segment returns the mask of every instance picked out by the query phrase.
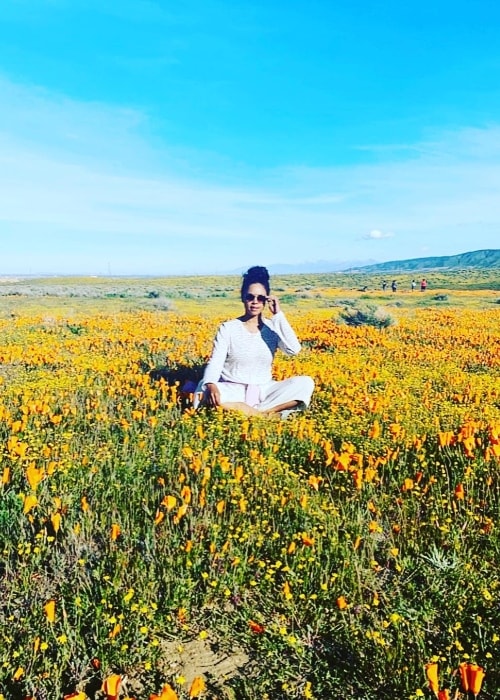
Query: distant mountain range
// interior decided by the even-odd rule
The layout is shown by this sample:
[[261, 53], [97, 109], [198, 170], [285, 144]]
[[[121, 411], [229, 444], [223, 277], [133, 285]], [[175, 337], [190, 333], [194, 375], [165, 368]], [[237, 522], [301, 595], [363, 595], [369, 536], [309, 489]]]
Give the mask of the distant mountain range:
[[489, 269], [500, 268], [500, 249], [486, 249], [450, 256], [438, 256], [395, 261], [359, 266], [352, 266], [346, 271], [375, 272], [427, 271], [432, 270], [454, 270], [470, 268]]
[[[500, 268], [500, 249], [487, 249], [450, 256], [438, 256], [391, 261], [379, 263], [372, 260], [340, 261], [328, 261], [322, 260], [314, 262], [308, 262], [293, 264], [273, 264], [267, 266], [271, 274], [294, 274], [344, 272], [364, 272], [368, 273], [379, 272], [392, 272], [464, 269], [468, 268], [491, 269]], [[240, 274], [244, 269], [239, 269], [231, 272]]]

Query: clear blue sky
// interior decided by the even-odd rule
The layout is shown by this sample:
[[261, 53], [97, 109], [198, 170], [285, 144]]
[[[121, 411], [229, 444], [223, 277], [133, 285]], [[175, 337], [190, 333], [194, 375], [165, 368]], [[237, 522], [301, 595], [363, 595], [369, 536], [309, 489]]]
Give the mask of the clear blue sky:
[[0, 37], [0, 273], [166, 274], [228, 271], [253, 264], [294, 263], [309, 261], [383, 261], [500, 247], [500, 4], [493, 0], [423, 0], [409, 4], [393, 0], [176, 0], [2, 0]]

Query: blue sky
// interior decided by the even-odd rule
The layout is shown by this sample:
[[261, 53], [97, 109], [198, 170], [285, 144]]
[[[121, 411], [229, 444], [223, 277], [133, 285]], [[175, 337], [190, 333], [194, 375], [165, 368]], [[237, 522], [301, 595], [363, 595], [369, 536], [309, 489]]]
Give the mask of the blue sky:
[[2, 0], [0, 39], [0, 273], [167, 274], [222, 272], [257, 264], [333, 261], [383, 261], [500, 247], [500, 7], [494, 0], [463, 1], [425, 0], [411, 4], [390, 0], [286, 0], [217, 1], [209, 0]]

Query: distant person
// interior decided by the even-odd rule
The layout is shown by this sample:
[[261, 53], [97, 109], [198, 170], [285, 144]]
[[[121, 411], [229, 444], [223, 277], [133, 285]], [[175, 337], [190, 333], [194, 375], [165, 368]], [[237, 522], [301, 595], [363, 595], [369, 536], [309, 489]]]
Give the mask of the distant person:
[[[241, 291], [241, 300], [244, 306], [244, 313], [236, 319], [227, 321], [220, 326], [214, 341], [212, 354], [195, 394], [195, 407], [202, 405], [240, 411], [247, 415], [263, 415], [280, 414], [283, 419], [291, 412], [305, 409], [309, 404], [314, 387], [313, 378], [306, 376], [296, 376], [280, 381], [272, 380], [272, 362], [278, 347], [288, 355], [296, 355], [301, 349], [300, 343], [281, 309], [278, 299], [270, 294], [269, 274], [265, 267], [257, 266], [250, 268], [243, 276]], [[263, 316], [266, 303], [272, 315], [270, 319]]]
[[387, 282], [388, 281], [384, 280], [382, 282], [382, 291], [385, 291], [387, 287]]
[[421, 280], [420, 287], [421, 292], [425, 292], [427, 288], [427, 280], [424, 278]]
[[392, 292], [396, 293], [395, 292], [397, 291], [397, 284], [396, 280], [393, 280], [391, 286]]
[[411, 284], [411, 290], [412, 292], [415, 291], [417, 284], [415, 280], [416, 279], [412, 279]]

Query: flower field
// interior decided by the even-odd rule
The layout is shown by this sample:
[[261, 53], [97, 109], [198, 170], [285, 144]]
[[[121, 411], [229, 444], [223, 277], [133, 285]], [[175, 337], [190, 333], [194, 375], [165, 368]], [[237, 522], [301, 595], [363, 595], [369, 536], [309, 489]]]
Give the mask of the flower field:
[[312, 294], [284, 308], [304, 347], [295, 358], [276, 357], [275, 377], [308, 373], [317, 384], [310, 411], [279, 422], [216, 411], [194, 413], [182, 388], [185, 380], [199, 376], [219, 322], [240, 313], [237, 298], [178, 300], [169, 308], [72, 302], [72, 310], [50, 311], [16, 298], [17, 313], [0, 317], [0, 699], [192, 698], [407, 698], [500, 698], [500, 306], [480, 292], [449, 292], [448, 305], [415, 302], [392, 308], [398, 323], [385, 329], [339, 325], [334, 301], [346, 291], [333, 290], [321, 305]]

